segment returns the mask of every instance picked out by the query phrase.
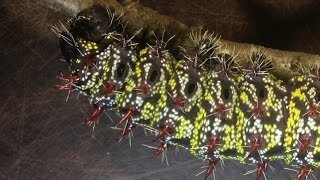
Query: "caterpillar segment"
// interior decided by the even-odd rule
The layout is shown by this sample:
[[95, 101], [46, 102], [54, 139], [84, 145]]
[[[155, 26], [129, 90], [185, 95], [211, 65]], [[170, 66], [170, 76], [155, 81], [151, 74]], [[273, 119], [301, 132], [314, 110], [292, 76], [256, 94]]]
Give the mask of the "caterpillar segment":
[[281, 158], [280, 154], [283, 154], [283, 139], [285, 134], [283, 130], [285, 126], [285, 106], [287, 103], [286, 90], [281, 81], [277, 80], [274, 76], [269, 74], [265, 75], [259, 75], [257, 76], [247, 75], [237, 78], [242, 81], [239, 85], [240, 91], [239, 97], [240, 100], [239, 105], [236, 109], [238, 118], [237, 123], [237, 150], [239, 155], [238, 158], [240, 162], [244, 162], [247, 159], [254, 163], [261, 160], [271, 160]]
[[[193, 134], [197, 132], [203, 122], [205, 115], [205, 110], [201, 105], [203, 98], [205, 83], [204, 73], [203, 68], [206, 63], [209, 63], [216, 51], [218, 42], [217, 38], [207, 32], [203, 33], [199, 32], [199, 33], [192, 32], [189, 37], [193, 46], [187, 48], [193, 50], [187, 52], [186, 48], [181, 48], [182, 54], [186, 60], [178, 61], [170, 78], [166, 89], [163, 93], [163, 96], [167, 96], [166, 105], [161, 111], [161, 116], [157, 124], [152, 128], [161, 129], [154, 140], [161, 140], [161, 145], [158, 150], [167, 143], [177, 145], [187, 149], [189, 149], [190, 146], [197, 138], [192, 139]], [[209, 173], [214, 169], [210, 169]]]
[[235, 60], [232, 56], [219, 53], [220, 54], [215, 55], [211, 63], [212, 67], [211, 70], [206, 70], [204, 75], [205, 77], [205, 89], [200, 106], [204, 108], [205, 115], [203, 117], [202, 121], [197, 130], [197, 132], [192, 134], [190, 149], [190, 153], [204, 160], [208, 161], [207, 169], [198, 174], [205, 173], [205, 180], [212, 174], [215, 179], [216, 164], [219, 163], [224, 164], [224, 159], [236, 159], [236, 140], [235, 136], [236, 130], [236, 123], [235, 112], [234, 110], [238, 103], [238, 89], [237, 85], [233, 79], [234, 68], [237, 68]]
[[167, 96], [164, 92], [169, 78], [173, 71], [173, 67], [172, 63], [174, 59], [171, 55], [159, 55], [157, 51], [153, 48], [148, 47], [140, 51], [139, 60], [136, 65], [135, 69], [122, 93], [117, 96], [117, 109], [121, 110], [132, 109], [137, 113], [138, 118], [131, 117], [132, 123], [136, 123], [143, 124], [151, 126], [157, 122], [160, 117], [160, 111], [165, 107], [165, 103]]
[[237, 160], [242, 163], [253, 164], [257, 164], [257, 178], [264, 174], [266, 167], [269, 163], [271, 161], [283, 158], [284, 151], [283, 142], [285, 135], [284, 129], [285, 127], [286, 111], [285, 106], [288, 102], [287, 93], [287, 89], [283, 82], [277, 79], [272, 75], [268, 73], [271, 64], [265, 57], [263, 54], [253, 53], [250, 57], [251, 65], [251, 71], [245, 71], [246, 73], [237, 77], [237, 83], [239, 87], [239, 103], [236, 109], [237, 125], [236, 136]]
[[205, 179], [209, 177], [211, 173], [215, 177], [216, 164], [220, 162], [223, 163], [223, 158], [230, 158], [235, 151], [234, 140], [236, 138], [230, 139], [235, 134], [235, 122], [233, 125], [232, 123], [234, 111], [233, 110], [237, 96], [235, 82], [228, 76], [235, 72], [236, 64], [235, 58], [233, 56], [221, 53], [218, 52], [222, 45], [219, 40], [219, 36], [214, 33], [210, 33], [206, 30], [203, 34], [201, 31], [197, 32], [192, 31], [189, 36], [192, 46], [185, 48], [181, 48], [183, 54], [186, 59], [192, 62], [194, 67], [200, 71], [205, 78], [200, 82], [204, 88], [201, 93], [203, 94], [198, 99], [197, 110], [197, 114], [192, 127], [193, 129], [188, 147], [190, 153], [204, 160], [208, 160], [208, 165], [206, 169], [198, 174], [197, 175], [205, 173]]
[[152, 126], [160, 131], [155, 140], [160, 140], [166, 143], [177, 145], [181, 146], [187, 149], [191, 143], [191, 137], [194, 130], [195, 132], [195, 125], [197, 121], [201, 121], [205, 115], [204, 109], [201, 107], [200, 103], [203, 97], [202, 95], [204, 91], [204, 77], [200, 70], [194, 68], [192, 63], [182, 60], [177, 62], [173, 73], [168, 82], [166, 89], [163, 93], [168, 95], [166, 103], [167, 105], [161, 111], [160, 118], [157, 123]]
[[[119, 42], [110, 44], [105, 50], [95, 57], [103, 64], [97, 68], [102, 72], [99, 78], [89, 91], [90, 96], [89, 97], [90, 101], [95, 108], [94, 112], [98, 109], [111, 110], [109, 109], [115, 108], [115, 103], [117, 95], [121, 93], [125, 87], [129, 78], [133, 72], [138, 57], [135, 45], [132, 45], [130, 41], [124, 39], [124, 37], [121, 37]], [[97, 119], [90, 116], [85, 120], [88, 124]]]
[[[69, 83], [68, 85], [69, 89], [65, 87], [64, 90], [75, 89], [84, 90], [88, 89], [88, 84], [93, 84], [90, 80], [95, 78], [94, 74], [98, 71], [95, 66], [97, 62], [94, 58], [94, 55], [100, 52], [104, 48], [94, 42], [87, 41], [82, 38], [77, 38], [67, 30], [67, 28], [61, 23], [60, 27], [57, 26], [53, 26], [52, 29], [55, 33], [60, 39], [60, 45], [61, 49], [69, 68], [71, 75], [58, 78], [65, 81]], [[73, 77], [71, 82], [70, 77]], [[64, 89], [59, 88], [59, 89], [63, 90]]]
[[97, 55], [104, 49], [98, 49], [98, 47], [97, 43], [93, 42], [89, 42], [85, 40], [81, 39], [79, 39], [79, 47], [80, 57], [75, 58], [70, 60], [70, 68], [74, 69], [71, 74], [77, 74], [75, 75], [79, 77], [79, 80], [76, 86], [77, 89], [81, 89], [82, 91], [86, 92], [95, 85], [102, 72], [101, 67], [102, 67], [104, 62], [97, 58]]
[[320, 96], [320, 85], [317, 74], [310, 73], [298, 76], [292, 79], [290, 82], [292, 86], [291, 91], [290, 99], [287, 107], [288, 111], [288, 118], [285, 130], [286, 135], [284, 141], [284, 147], [286, 152], [285, 156], [285, 160], [287, 164], [292, 164], [303, 167], [320, 167], [320, 137], [319, 139], [320, 131], [320, 114], [319, 110]]
[[[85, 40], [81, 38], [75, 39], [78, 43], [78, 49], [79, 53], [74, 59], [70, 59], [70, 65], [71, 73], [81, 78], [76, 85], [76, 88], [81, 90], [85, 92], [89, 95], [95, 94], [97, 88], [93, 87], [97, 84], [101, 84], [101, 79], [110, 78], [112, 75], [107, 75], [111, 69], [114, 62], [118, 59], [124, 59], [124, 61], [136, 61], [137, 57], [136, 49], [134, 45], [121, 34], [113, 32], [108, 34], [103, 35], [103, 39], [108, 39], [102, 43], [98, 43]], [[113, 76], [116, 78], [114, 74]]]
[[[104, 44], [99, 44], [95, 42], [89, 41], [81, 37], [75, 37], [69, 32], [63, 32], [59, 33], [61, 34], [60, 40], [60, 44], [62, 51], [69, 66], [69, 69], [73, 77], [78, 77], [77, 81], [73, 81], [73, 85], [74, 89], [80, 90], [87, 95], [89, 95], [87, 91], [94, 86], [96, 82], [100, 77], [102, 73], [102, 69], [104, 61], [99, 58], [100, 54], [104, 54], [103, 53], [108, 45], [103, 43]], [[115, 35], [109, 34], [104, 36], [105, 39], [110, 39], [110, 37]]]
[[213, 71], [208, 71], [205, 76], [206, 80], [204, 98], [201, 104], [201, 107], [204, 107], [205, 113], [205, 117], [201, 120], [203, 121], [198, 130], [198, 133], [194, 133], [192, 136], [192, 142], [195, 142], [190, 145], [190, 152], [194, 155], [203, 159], [235, 159], [236, 155], [236, 120], [235, 111], [234, 111], [238, 104], [238, 88], [233, 79], [223, 74]]
[[117, 96], [116, 100], [117, 108], [119, 112], [124, 112], [123, 118], [119, 121], [118, 125], [127, 122], [124, 124], [137, 124], [148, 127], [151, 127], [157, 122], [161, 115], [161, 111], [166, 105], [167, 96], [165, 87], [167, 86], [168, 80], [173, 71], [173, 65], [174, 59], [169, 53], [164, 50], [159, 50], [160, 47], [156, 45], [157, 46], [150, 46], [140, 51], [139, 60], [136, 65], [134, 71], [130, 77], [128, 82], [122, 93]]
[[[83, 66], [82, 70], [77, 68], [73, 74], [77, 74], [78, 77], [81, 77], [77, 85], [77, 89], [80, 89], [84, 91], [92, 98], [92, 96], [96, 95], [97, 91], [102, 84], [102, 81], [112, 78], [118, 80], [114, 80], [122, 84], [123, 82], [120, 76], [116, 76], [115, 72], [117, 67], [113, 67], [113, 65], [118, 65], [120, 61], [124, 61], [127, 65], [129, 61], [131, 68], [137, 59], [137, 55], [136, 50], [134, 46], [128, 46], [129, 42], [123, 43], [125, 37], [120, 34], [111, 33], [104, 35], [104, 39], [111, 39], [113, 40], [108, 40], [108, 44], [103, 43], [99, 43], [99, 46], [94, 42], [87, 41], [79, 38], [79, 48], [80, 52], [83, 52], [81, 57], [71, 60], [70, 66], [76, 67], [77, 66]], [[127, 73], [126, 67], [120, 67], [123, 68], [123, 73]], [[98, 101], [101, 99], [89, 99], [92, 101]]]
[[[217, 49], [221, 46], [217, 35], [208, 31], [203, 32], [199, 31], [192, 31], [189, 35], [189, 39], [191, 43], [191, 46], [186, 48], [181, 47], [181, 53], [187, 62], [181, 61], [177, 63], [177, 68], [183, 70], [174, 72], [178, 74], [173, 74], [169, 82], [168, 90], [167, 94], [170, 96], [171, 106], [168, 110], [166, 109], [163, 111], [165, 115], [170, 117], [167, 119], [160, 119], [166, 124], [170, 124], [173, 120], [175, 135], [171, 137], [173, 142], [177, 141], [177, 142], [181, 141], [181, 145], [186, 148], [190, 149], [191, 153], [196, 154], [196, 150], [199, 146], [198, 142], [200, 138], [203, 139], [203, 135], [200, 130], [205, 122], [206, 110], [202, 105], [205, 98], [203, 96], [206, 91], [206, 86], [207, 74], [205, 69], [209, 67], [216, 54]], [[177, 124], [179, 128], [176, 128]], [[178, 64], [181, 62], [181, 65]]]
[[130, 76], [133, 73], [135, 64], [138, 58], [135, 48], [130, 46], [124, 47], [116, 43], [114, 43], [105, 48], [107, 49], [96, 56], [99, 61], [103, 62], [101, 66], [98, 67], [102, 70], [102, 74], [94, 86], [90, 90], [90, 101], [94, 104], [98, 104], [106, 109], [115, 108], [115, 100], [117, 93], [121, 93], [121, 92], [125, 87]]

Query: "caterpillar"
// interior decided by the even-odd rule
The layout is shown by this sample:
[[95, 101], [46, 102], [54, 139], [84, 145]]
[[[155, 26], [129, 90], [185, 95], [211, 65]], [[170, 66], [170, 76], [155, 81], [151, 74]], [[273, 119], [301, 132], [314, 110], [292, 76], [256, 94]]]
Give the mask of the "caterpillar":
[[298, 167], [296, 180], [311, 177], [315, 178], [314, 169], [320, 167], [320, 129], [319, 114], [320, 91], [319, 81], [320, 67], [302, 70], [301, 74], [293, 78], [288, 82], [283, 82], [268, 72], [274, 67], [270, 60], [264, 55], [263, 50], [248, 53], [249, 64], [244, 67], [237, 66], [237, 55], [231, 52], [222, 52], [218, 50], [222, 45], [215, 33], [197, 31], [190, 33], [189, 38], [193, 44], [192, 48], [181, 48], [182, 59], [178, 60], [166, 47], [174, 37], [165, 38], [165, 30], [160, 38], [155, 35], [154, 43], [135, 43], [134, 38], [140, 31], [133, 35], [127, 34], [125, 24], [121, 17], [108, 8], [98, 7], [93, 14], [88, 14], [81, 12], [74, 18], [69, 19], [69, 29], [62, 24], [53, 27], [53, 31], [57, 34], [60, 40], [60, 47], [70, 71], [70, 75], [58, 77], [66, 83], [58, 86], [58, 90], [77, 91], [87, 96], [94, 109], [92, 113], [84, 120], [86, 124], [93, 124], [105, 110], [115, 110], [122, 118], [118, 120], [115, 126], [122, 128], [118, 141], [131, 134], [135, 127], [141, 126], [155, 134], [153, 141], [160, 143], [153, 156], [153, 160], [160, 155], [166, 153], [168, 146], [180, 146], [187, 150], [193, 155], [209, 162], [205, 174], [205, 179], [209, 177], [215, 170], [217, 164], [229, 159], [233, 159], [246, 164], [254, 164], [258, 167], [253, 171], [245, 174], [256, 172], [256, 179], [260, 179], [268, 168], [272, 169], [270, 162], [280, 159], [293, 166]]

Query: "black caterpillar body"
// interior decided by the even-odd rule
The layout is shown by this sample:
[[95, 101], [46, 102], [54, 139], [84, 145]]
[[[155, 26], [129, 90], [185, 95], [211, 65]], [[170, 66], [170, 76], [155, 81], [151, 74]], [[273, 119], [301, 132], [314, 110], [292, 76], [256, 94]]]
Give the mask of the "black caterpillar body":
[[67, 83], [58, 88], [62, 90], [76, 90], [89, 97], [90, 102], [94, 108], [94, 112], [84, 121], [89, 124], [93, 123], [104, 110], [115, 109], [123, 118], [119, 120], [116, 126], [124, 128], [119, 140], [130, 133], [135, 126], [142, 126], [156, 134], [154, 141], [160, 141], [160, 145], [154, 154], [154, 158], [166, 151], [168, 145], [177, 145], [189, 150], [194, 156], [210, 161], [205, 177], [209, 176], [219, 161], [229, 159], [235, 159], [242, 163], [257, 164], [257, 180], [261, 177], [269, 165], [270, 161], [282, 159], [289, 165], [299, 166], [297, 179], [313, 176], [313, 169], [320, 166], [320, 83], [319, 68], [312, 69], [294, 78], [286, 84], [267, 72], [273, 66], [262, 51], [248, 52], [248, 59], [251, 64], [246, 67], [238, 67], [236, 63], [238, 58], [231, 53], [222, 53], [218, 51], [222, 44], [213, 33], [205, 32], [191, 32], [190, 39], [194, 45], [194, 49], [190, 51], [181, 48], [181, 53], [185, 59], [176, 60], [166, 48], [167, 44], [171, 38], [164, 40], [164, 36], [159, 38], [152, 44], [142, 44], [138, 45], [125, 32], [121, 18], [107, 8], [98, 7], [92, 14], [81, 13], [69, 21], [70, 28], [60, 27], [54, 27], [54, 31], [59, 35], [62, 52], [70, 69], [70, 75], [59, 77]]

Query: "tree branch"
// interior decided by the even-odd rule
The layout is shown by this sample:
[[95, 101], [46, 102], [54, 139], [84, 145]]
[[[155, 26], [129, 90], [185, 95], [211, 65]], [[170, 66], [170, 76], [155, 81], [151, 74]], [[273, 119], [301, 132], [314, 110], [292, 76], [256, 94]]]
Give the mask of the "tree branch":
[[[68, 0], [70, 1], [55, 0], [53, 4], [50, 0], [44, 0], [43, 3], [50, 7], [59, 7], [69, 15], [74, 16], [79, 11], [95, 4], [100, 4], [105, 5], [115, 10], [119, 14], [123, 14], [124, 18], [128, 23], [127, 30], [129, 34], [133, 34], [140, 29], [143, 28], [144, 32], [139, 34], [137, 38], [147, 39], [152, 37], [152, 31], [154, 31], [156, 35], [160, 37], [165, 28], [166, 36], [170, 37], [174, 35], [176, 36], [168, 47], [178, 58], [179, 46], [185, 47], [189, 47], [191, 42], [188, 36], [192, 29], [196, 30], [199, 27], [188, 27], [175, 19], [161, 15], [149, 8], [140, 5], [138, 0], [118, 0], [120, 1], [112, 0]], [[263, 50], [266, 57], [270, 59], [275, 67], [271, 72], [280, 79], [287, 80], [298, 73], [296, 64], [299, 64], [304, 67], [312, 67], [320, 65], [320, 55], [310, 54], [299, 52], [294, 52], [271, 49], [260, 46], [249, 44], [232, 42], [221, 39], [221, 43], [225, 44], [221, 49], [222, 52], [238, 54], [239, 64], [244, 64], [248, 63], [248, 59], [246, 58], [250, 52], [255, 52], [259, 50]]]

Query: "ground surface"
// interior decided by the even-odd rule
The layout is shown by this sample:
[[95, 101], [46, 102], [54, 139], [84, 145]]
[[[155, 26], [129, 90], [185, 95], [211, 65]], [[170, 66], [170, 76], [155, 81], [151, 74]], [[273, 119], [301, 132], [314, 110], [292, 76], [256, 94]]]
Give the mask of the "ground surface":
[[[184, 150], [177, 151], [173, 147], [168, 154], [170, 166], [168, 167], [165, 163], [161, 163], [161, 158], [151, 161], [153, 150], [142, 146], [141, 144], [158, 145], [150, 143], [152, 138], [139, 129], [134, 130], [135, 137], [131, 149], [127, 139], [120, 143], [114, 142], [119, 132], [109, 128], [112, 124], [107, 116], [103, 116], [94, 131], [82, 123], [91, 108], [85, 97], [80, 96], [77, 100], [77, 93], [71, 93], [68, 103], [66, 103], [67, 93], [58, 92], [54, 87], [59, 82], [56, 78], [60, 70], [64, 71], [66, 68], [63, 63], [58, 61], [61, 57], [56, 37], [49, 29], [49, 25], [55, 24], [59, 20], [66, 21], [66, 16], [61, 12], [56, 12], [45, 8], [30, 0], [24, 2], [4, 0], [0, 6], [2, 14], [0, 18], [0, 75], [1, 79], [0, 84], [0, 179], [133, 179], [151, 179], [155, 180], [166, 179], [203, 179], [194, 175], [201, 171], [200, 167], [204, 165], [201, 161], [191, 156]], [[216, 179], [254, 179], [255, 175], [243, 176], [245, 172], [256, 167], [241, 165], [232, 161], [226, 161], [224, 171], [219, 165]], [[268, 179], [293, 179], [296, 173], [283, 170], [284, 165], [278, 161], [272, 164], [276, 169], [277, 173], [267, 172]], [[229, 34], [235, 34], [230, 29]], [[314, 52], [320, 47], [314, 47]], [[228, 36], [229, 40], [234, 36]], [[318, 180], [320, 175], [318, 170]]]

